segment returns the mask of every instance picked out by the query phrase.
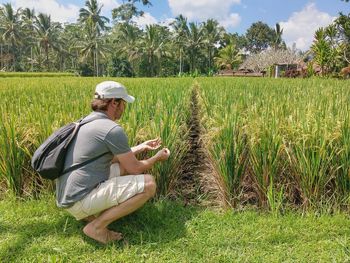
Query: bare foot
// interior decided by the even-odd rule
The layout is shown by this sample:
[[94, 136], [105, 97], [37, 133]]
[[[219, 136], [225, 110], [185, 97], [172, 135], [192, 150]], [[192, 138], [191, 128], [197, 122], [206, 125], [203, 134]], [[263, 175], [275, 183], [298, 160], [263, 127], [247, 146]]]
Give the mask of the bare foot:
[[91, 222], [97, 218], [93, 215], [87, 217], [83, 219], [82, 220], [82, 221], [90, 223]]
[[114, 242], [115, 241], [123, 239], [123, 237], [122, 233], [110, 230], [108, 230], [111, 234], [113, 238]]
[[115, 241], [120, 240], [123, 238], [121, 233], [109, 230], [107, 228], [101, 229], [96, 229], [91, 222], [84, 227], [83, 232], [89, 237], [101, 243], [106, 244], [112, 241]]

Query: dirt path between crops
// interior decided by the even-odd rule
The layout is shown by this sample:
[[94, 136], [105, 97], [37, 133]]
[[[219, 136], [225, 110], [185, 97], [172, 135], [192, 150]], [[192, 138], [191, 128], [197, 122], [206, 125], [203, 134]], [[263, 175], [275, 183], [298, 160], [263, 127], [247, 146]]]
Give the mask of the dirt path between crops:
[[192, 91], [190, 106], [191, 114], [187, 124], [189, 132], [187, 138], [189, 147], [184, 157], [182, 164], [182, 172], [177, 183], [176, 190], [178, 198], [182, 198], [185, 204], [201, 204], [210, 202], [207, 189], [205, 182], [205, 178], [211, 173], [209, 162], [201, 139], [202, 129], [200, 122], [200, 109], [198, 101], [199, 92], [199, 88], [198, 84], [195, 84]]

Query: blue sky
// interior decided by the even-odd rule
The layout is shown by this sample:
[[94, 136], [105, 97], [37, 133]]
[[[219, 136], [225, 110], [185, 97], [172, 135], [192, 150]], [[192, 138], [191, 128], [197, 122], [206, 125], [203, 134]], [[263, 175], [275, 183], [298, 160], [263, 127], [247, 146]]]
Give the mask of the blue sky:
[[[274, 27], [275, 23], [279, 22], [284, 30], [283, 38], [290, 47], [294, 42], [297, 47], [302, 50], [308, 49], [313, 39], [313, 34], [317, 28], [330, 24], [340, 11], [347, 14], [350, 12], [350, 4], [339, 0], [151, 0], [153, 6], [149, 7], [141, 7], [145, 12], [145, 16], [135, 21], [141, 26], [151, 23], [167, 23], [173, 19], [177, 15], [182, 14], [188, 17], [189, 21], [203, 21], [209, 18], [215, 18], [230, 32], [237, 32], [240, 34], [244, 34], [251, 24], [257, 21], [262, 21]], [[16, 8], [21, 7], [29, 7], [34, 8], [38, 12], [43, 12], [51, 14], [53, 20], [63, 22], [74, 22], [78, 16], [80, 8], [84, 6], [85, 0], [0, 0], [0, 3], [12, 3]], [[106, 16], [111, 17], [111, 10], [121, 4], [123, 0], [99, 0], [100, 3], [104, 5], [103, 12]]]

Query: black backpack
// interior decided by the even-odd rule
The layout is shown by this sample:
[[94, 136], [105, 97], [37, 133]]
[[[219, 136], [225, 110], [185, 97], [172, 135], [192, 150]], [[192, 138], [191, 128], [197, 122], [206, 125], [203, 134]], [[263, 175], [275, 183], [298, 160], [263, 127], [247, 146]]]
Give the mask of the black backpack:
[[70, 143], [76, 135], [82, 125], [101, 118], [98, 116], [94, 116], [90, 118], [82, 118], [75, 122], [66, 125], [62, 127], [56, 131], [47, 139], [41, 145], [35, 152], [31, 160], [31, 164], [34, 170], [39, 173], [41, 177], [53, 180], [68, 172], [72, 171], [81, 167], [99, 158], [107, 153], [107, 152], [99, 155], [82, 163], [74, 165], [65, 170], [64, 169], [65, 158], [68, 147]]

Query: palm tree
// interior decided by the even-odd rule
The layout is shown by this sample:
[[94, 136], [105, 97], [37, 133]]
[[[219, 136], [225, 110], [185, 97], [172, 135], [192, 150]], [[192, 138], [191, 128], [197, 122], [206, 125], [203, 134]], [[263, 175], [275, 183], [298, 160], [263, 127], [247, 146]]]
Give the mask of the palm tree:
[[29, 59], [31, 67], [30, 66], [30, 71], [33, 71], [34, 61], [35, 61], [33, 55], [34, 55], [33, 48], [35, 44], [35, 22], [36, 18], [34, 9], [26, 8], [24, 9], [23, 9], [21, 14], [23, 23], [23, 29], [27, 37], [25, 38], [25, 42], [26, 42], [25, 46], [30, 54], [29, 53], [29, 57], [27, 56]]
[[87, 26], [84, 30], [85, 30], [85, 34], [82, 40], [78, 43], [77, 47], [78, 47], [82, 56], [82, 61], [87, 62], [91, 58], [94, 70], [96, 76], [99, 76], [99, 58], [102, 57], [103, 59], [106, 58], [106, 55], [110, 50], [108, 46], [104, 40], [101, 36], [96, 36], [95, 32], [91, 26]]
[[65, 26], [63, 31], [60, 37], [67, 51], [68, 57], [70, 60], [70, 64], [69, 68], [76, 70], [78, 65], [80, 48], [78, 48], [79, 42], [83, 37], [83, 29], [81, 25], [79, 24], [72, 23]]
[[[22, 27], [22, 23], [20, 19], [20, 14], [21, 10], [20, 8], [15, 11], [10, 3], [8, 3], [3, 5], [0, 9], [0, 29], [2, 41], [10, 46], [9, 55], [11, 56], [12, 64], [13, 68], [17, 62], [17, 59], [19, 55], [18, 48], [22, 44], [23, 36]], [[2, 44], [1, 46], [1, 54], [2, 52]], [[3, 60], [3, 57], [0, 58]]]
[[143, 39], [143, 50], [147, 57], [148, 63], [150, 67], [150, 75], [151, 77], [155, 75], [156, 74], [155, 69], [155, 67], [156, 59], [160, 59], [163, 53], [163, 47], [164, 43], [161, 34], [160, 30], [159, 25], [146, 25], [145, 35]]
[[344, 15], [341, 11], [338, 18], [334, 21], [335, 26], [336, 26], [338, 34], [338, 41], [340, 41], [340, 53], [342, 53], [342, 59], [345, 63], [344, 67], [346, 64], [350, 64], [350, 12], [348, 15]]
[[231, 43], [225, 47], [220, 50], [219, 49], [218, 57], [213, 58], [215, 61], [217, 66], [221, 69], [233, 69], [237, 67], [242, 61], [241, 55], [239, 51], [236, 47], [235, 44]]
[[327, 27], [326, 26], [325, 32], [327, 40], [331, 47], [329, 61], [329, 68], [334, 72], [341, 69], [343, 65], [342, 64], [344, 63], [341, 63], [342, 57], [341, 50], [339, 49], [337, 41], [338, 35], [337, 29], [335, 24], [332, 24]]
[[171, 25], [175, 31], [174, 40], [179, 49], [179, 74], [182, 74], [183, 70], [184, 58], [184, 52], [186, 37], [189, 33], [189, 29], [187, 23], [187, 19], [183, 15], [179, 15]]
[[[88, 39], [90, 40], [87, 46], [90, 44], [95, 43], [95, 47], [92, 49], [95, 53], [93, 62], [94, 66], [94, 71], [98, 77], [99, 71], [99, 54], [105, 53], [98, 50], [99, 45], [98, 44], [98, 40], [103, 30], [107, 29], [106, 23], [109, 23], [109, 19], [106, 17], [101, 15], [101, 10], [104, 5], [98, 5], [97, 0], [87, 0], [85, 3], [86, 8], [81, 8], [79, 12], [79, 22], [85, 25], [85, 27], [88, 33]], [[82, 50], [82, 53], [85, 53], [87, 51]]]
[[117, 25], [117, 37], [116, 41], [118, 42], [119, 50], [122, 53], [126, 54], [126, 57], [129, 62], [132, 66], [133, 70], [135, 70], [135, 61], [139, 58], [140, 52], [139, 44], [142, 31], [134, 25], [126, 23], [122, 23]]
[[100, 16], [103, 5], [98, 6], [97, 0], [87, 0], [85, 3], [86, 8], [81, 8], [79, 12], [79, 21], [87, 26], [90, 26], [96, 35], [100, 35], [102, 31], [106, 29], [106, 24], [109, 23], [109, 19], [104, 16]]
[[215, 44], [223, 37], [224, 31], [223, 27], [220, 27], [218, 22], [216, 20], [212, 19], [208, 19], [207, 21], [203, 23], [204, 35], [204, 42], [206, 46], [208, 53], [208, 72], [211, 71], [212, 58], [213, 54], [213, 49], [215, 48]]
[[325, 28], [319, 28], [315, 33], [314, 40], [313, 45], [312, 43], [311, 49], [314, 54], [314, 59], [316, 62], [321, 68], [321, 72], [323, 76], [325, 75], [327, 70], [327, 66], [329, 65], [331, 56], [331, 51], [332, 51], [330, 43], [327, 41], [326, 37], [326, 33], [324, 29]]
[[186, 44], [187, 52], [189, 53], [190, 63], [190, 71], [193, 72], [198, 69], [197, 68], [197, 57], [204, 43], [203, 40], [203, 28], [202, 26], [198, 26], [196, 23], [192, 22], [190, 23], [189, 24], [189, 30], [186, 36], [186, 41], [185, 46]]
[[22, 20], [24, 24], [23, 27], [29, 30], [30, 33], [34, 33], [34, 25], [36, 18], [34, 9], [26, 8], [22, 10], [21, 15]]
[[283, 30], [283, 28], [282, 30], [279, 23], [276, 23], [274, 35], [273, 44], [275, 50], [276, 50], [281, 47], [281, 46], [283, 42], [282, 38]]
[[123, 0], [123, 4], [112, 10], [112, 18], [116, 23], [129, 24], [131, 23], [133, 18], [135, 17], [139, 17], [144, 15], [143, 11], [138, 9], [137, 5], [136, 7], [136, 2], [142, 2], [143, 5], [147, 5], [148, 6], [152, 5], [150, 1], [148, 0], [126, 0], [126, 2]]
[[51, 17], [52, 16], [41, 13], [37, 16], [35, 26], [36, 24], [36, 29], [38, 40], [39, 45], [44, 51], [46, 59], [46, 66], [47, 70], [50, 70], [49, 52], [51, 48], [59, 52], [61, 43], [59, 40], [58, 35], [58, 31], [60, 27], [60, 24], [51, 21]]

